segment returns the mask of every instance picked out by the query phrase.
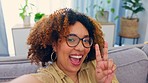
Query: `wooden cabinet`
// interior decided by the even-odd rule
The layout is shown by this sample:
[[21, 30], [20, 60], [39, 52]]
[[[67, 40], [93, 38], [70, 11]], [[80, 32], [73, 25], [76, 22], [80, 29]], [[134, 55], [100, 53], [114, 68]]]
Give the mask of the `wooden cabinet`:
[[108, 46], [111, 47], [115, 46], [114, 45], [114, 38], [115, 28], [115, 24], [113, 23], [101, 23], [102, 27], [102, 30], [104, 34], [105, 41], [109, 42], [108, 43]]

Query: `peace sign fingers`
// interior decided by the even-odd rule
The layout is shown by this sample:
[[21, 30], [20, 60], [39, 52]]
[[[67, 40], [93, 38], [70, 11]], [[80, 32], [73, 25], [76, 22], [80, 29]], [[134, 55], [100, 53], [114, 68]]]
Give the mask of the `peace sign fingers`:
[[96, 63], [102, 60], [101, 55], [99, 48], [99, 45], [97, 44], [95, 45], [96, 57]]
[[103, 57], [103, 60], [108, 60], [108, 46], [107, 42], [105, 42], [103, 52], [103, 56], [101, 59], [101, 54], [99, 49], [99, 45], [97, 43], [95, 46], [96, 56], [96, 60], [97, 62], [101, 60], [102, 60]]
[[106, 41], [104, 46], [103, 53], [103, 60], [108, 60], [108, 43]]

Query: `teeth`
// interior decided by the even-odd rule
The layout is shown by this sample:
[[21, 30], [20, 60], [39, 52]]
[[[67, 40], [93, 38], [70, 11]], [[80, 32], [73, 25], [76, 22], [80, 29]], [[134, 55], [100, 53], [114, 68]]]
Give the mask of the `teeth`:
[[70, 56], [73, 58], [78, 58], [78, 59], [83, 57], [81, 56]]

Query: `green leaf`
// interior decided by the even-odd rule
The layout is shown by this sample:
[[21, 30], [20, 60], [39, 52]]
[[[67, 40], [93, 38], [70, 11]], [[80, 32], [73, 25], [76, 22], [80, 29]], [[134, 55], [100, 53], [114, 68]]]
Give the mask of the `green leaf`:
[[132, 12], [132, 8], [128, 6], [121, 6], [124, 8], [128, 10], [131, 10]]
[[96, 4], [92, 6], [94, 7], [92, 8], [95, 8], [99, 6]]
[[113, 8], [111, 8], [111, 12], [114, 13], [115, 11], [115, 9]]
[[36, 13], [34, 19], [35, 22], [39, 21], [45, 14], [43, 13]]
[[117, 16], [113, 19], [116, 20], [120, 17], [118, 16]]
[[24, 20], [25, 16], [23, 12], [19, 14], [22, 19]]
[[22, 6], [18, 9], [21, 11], [19, 15], [24, 21], [25, 16], [28, 15], [26, 16], [31, 16], [32, 12], [28, 11], [28, 7], [29, 9], [33, 9], [31, 8], [36, 5], [33, 4], [28, 2], [30, 0], [25, 0], [25, 4], [24, 5], [20, 5]]
[[88, 12], [88, 8], [86, 8], [86, 12]]
[[122, 0], [126, 3], [133, 3], [131, 4], [135, 3], [131, 0]]
[[34, 4], [30, 3], [31, 6], [36, 6]]
[[137, 13], [145, 10], [145, 8], [141, 5], [143, 5], [141, 1], [142, 0], [123, 0], [124, 6], [121, 6], [127, 10], [130, 10], [132, 13], [129, 19], [130, 19], [134, 16], [133, 15]]
[[107, 3], [110, 4], [111, 2], [111, 0], [107, 0]]
[[146, 10], [142, 7], [140, 7], [133, 11], [134, 13], [138, 13], [138, 12]]

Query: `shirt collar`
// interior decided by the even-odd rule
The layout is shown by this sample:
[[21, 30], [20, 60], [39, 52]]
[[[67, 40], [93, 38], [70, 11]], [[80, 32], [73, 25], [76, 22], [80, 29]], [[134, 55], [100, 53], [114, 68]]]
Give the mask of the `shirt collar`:
[[56, 62], [55, 62], [52, 64], [56, 71], [62, 80], [63, 79], [64, 79], [65, 76], [66, 78], [66, 74], [57, 66]]
[[[55, 61], [53, 64], [52, 64], [56, 71], [59, 75], [61, 78], [62, 79], [67, 76], [57, 65]], [[81, 72], [88, 69], [89, 68], [87, 63], [83, 63], [81, 68], [80, 69], [79, 73], [80, 72]]]
[[87, 63], [83, 63], [81, 69], [80, 67], [80, 72], [81, 72], [88, 69], [89, 68]]

